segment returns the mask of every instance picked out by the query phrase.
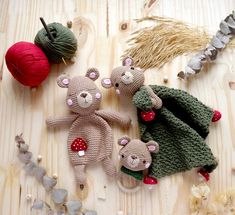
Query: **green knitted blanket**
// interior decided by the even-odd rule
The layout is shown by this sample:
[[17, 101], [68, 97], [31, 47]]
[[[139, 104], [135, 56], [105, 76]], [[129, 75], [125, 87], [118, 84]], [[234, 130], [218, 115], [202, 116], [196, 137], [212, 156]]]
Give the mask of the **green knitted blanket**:
[[[160, 147], [160, 152], [152, 154], [152, 164], [149, 169], [149, 175], [155, 178], [159, 178], [179, 172], [185, 171], [197, 167], [202, 167], [209, 172], [213, 171], [217, 167], [217, 162], [210, 149], [205, 142], [205, 139], [209, 132], [209, 127], [213, 114], [212, 109], [206, 106], [196, 98], [184, 91], [170, 88], [162, 86], [150, 85], [156, 95], [157, 95], [162, 99], [163, 103], [162, 109], [156, 110], [156, 116], [154, 120], [150, 122], [146, 122], [141, 119], [140, 114], [141, 111], [148, 111], [152, 108], [152, 103], [149, 95], [144, 86], [137, 91], [133, 98], [133, 102], [138, 111], [138, 119], [140, 130], [141, 139], [146, 142], [150, 140], [154, 140], [158, 142]], [[122, 171], [140, 180], [141, 176], [136, 177], [136, 173], [123, 167]]]

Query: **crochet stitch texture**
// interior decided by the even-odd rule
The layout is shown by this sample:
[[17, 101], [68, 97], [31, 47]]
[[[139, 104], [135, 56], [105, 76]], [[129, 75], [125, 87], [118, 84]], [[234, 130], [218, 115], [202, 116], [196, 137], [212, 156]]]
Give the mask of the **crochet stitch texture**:
[[[160, 149], [158, 153], [152, 153], [152, 164], [149, 169], [149, 175], [155, 178], [159, 178], [179, 172], [186, 171], [196, 167], [202, 167], [209, 172], [213, 171], [217, 167], [217, 162], [210, 149], [205, 142], [205, 139], [209, 132], [209, 127], [213, 114], [213, 110], [205, 105], [196, 98], [181, 90], [169, 88], [164, 86], [150, 85], [155, 94], [162, 99], [163, 105], [160, 110], [156, 110], [156, 118], [150, 122], [146, 122], [141, 119], [140, 112], [142, 111], [148, 111], [153, 107], [152, 102], [146, 87], [142, 87], [134, 94], [133, 101], [138, 110], [138, 119], [140, 130], [141, 139], [145, 142], [153, 140], [159, 143]], [[123, 167], [122, 171], [140, 180], [139, 174], [137, 178], [135, 173], [130, 170], [126, 171]]]

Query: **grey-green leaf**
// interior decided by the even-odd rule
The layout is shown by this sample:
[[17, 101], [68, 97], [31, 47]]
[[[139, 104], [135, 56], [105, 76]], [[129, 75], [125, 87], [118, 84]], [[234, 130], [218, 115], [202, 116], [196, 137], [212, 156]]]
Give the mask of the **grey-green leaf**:
[[[202, 68], [202, 64], [201, 59], [195, 56], [193, 58], [192, 57], [188, 63], [188, 67], [189, 67], [193, 70], [194, 70], [194, 72], [196, 71], [201, 69]], [[193, 71], [190, 71], [192, 72], [193, 74]], [[189, 73], [190, 73], [190, 72], [186, 72]]]
[[42, 182], [43, 177], [46, 173], [46, 170], [42, 167], [35, 167], [33, 171], [33, 174], [38, 181], [41, 182]]
[[32, 206], [31, 205], [31, 209], [40, 210], [42, 210], [44, 206], [44, 202], [42, 201], [43, 200], [35, 199]]
[[214, 35], [211, 41], [211, 45], [218, 49], [221, 49], [225, 47], [225, 44], [224, 44], [215, 36]]
[[220, 29], [223, 34], [227, 35], [232, 32], [230, 30], [228, 24], [228, 23], [223, 20], [224, 21], [221, 21], [220, 25]]
[[80, 201], [76, 200], [70, 200], [72, 201], [68, 201], [66, 204], [67, 210], [69, 215], [78, 215], [79, 212], [82, 206], [82, 203]]
[[27, 152], [23, 153], [25, 152], [20, 152], [18, 155], [19, 160], [23, 163], [25, 164], [29, 163], [32, 157], [32, 153], [31, 152]]
[[52, 192], [52, 198], [54, 202], [54, 203], [58, 204], [62, 204], [65, 203], [68, 193], [67, 190], [63, 189], [53, 189]]
[[228, 35], [224, 35], [221, 31], [217, 31], [216, 36], [219, 40], [225, 44], [227, 44], [230, 40], [230, 36]]
[[56, 180], [53, 178], [49, 177], [45, 175], [44, 177], [43, 175], [43, 178], [42, 183], [46, 191], [48, 191], [52, 190], [55, 185], [57, 184], [57, 180]]
[[26, 144], [19, 144], [19, 151], [22, 152], [27, 152], [29, 148], [30, 147]]
[[30, 175], [33, 175], [35, 173], [33, 171], [36, 166], [37, 165], [33, 162], [31, 161], [28, 163], [24, 165], [26, 166], [23, 167], [26, 173]]

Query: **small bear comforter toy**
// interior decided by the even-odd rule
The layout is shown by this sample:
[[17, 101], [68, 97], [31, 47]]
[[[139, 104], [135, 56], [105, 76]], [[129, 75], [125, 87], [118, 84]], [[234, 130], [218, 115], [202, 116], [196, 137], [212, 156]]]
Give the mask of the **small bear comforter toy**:
[[69, 108], [73, 114], [67, 116], [48, 118], [46, 122], [48, 126], [53, 127], [67, 125], [71, 125], [68, 136], [67, 148], [71, 162], [74, 166], [77, 182], [80, 185], [84, 185], [86, 182], [85, 166], [91, 163], [102, 162], [105, 172], [110, 176], [116, 176], [116, 170], [114, 165], [110, 158], [112, 152], [113, 142], [112, 130], [107, 122], [115, 122], [124, 127], [128, 127], [130, 124], [130, 118], [115, 112], [111, 112], [103, 110], [99, 110], [101, 99], [101, 92], [95, 84], [94, 82], [99, 76], [97, 69], [89, 69], [87, 72], [86, 77], [80, 76], [73, 77], [72, 79], [64, 75], [60, 76], [57, 81], [58, 85], [63, 88], [68, 88], [66, 101]]
[[[132, 60], [128, 58], [124, 60], [124, 65], [116, 68], [112, 71], [111, 78], [102, 80], [102, 85], [106, 88], [114, 87], [116, 92], [121, 97], [129, 97], [137, 108], [138, 118], [141, 140], [145, 142], [153, 140], [159, 144], [160, 149], [158, 153], [152, 153], [152, 163], [149, 168], [149, 176], [156, 178], [160, 178], [165, 176], [199, 167], [201, 174], [212, 172], [217, 167], [217, 160], [213, 155], [211, 150], [205, 142], [205, 139], [209, 132], [209, 126], [211, 122], [220, 119], [220, 113], [211, 109], [205, 105], [196, 98], [184, 91], [156, 85], [144, 86], [144, 75], [142, 71], [136, 68], [132, 67]], [[123, 167], [122, 171], [139, 179], [143, 179], [132, 170]]]

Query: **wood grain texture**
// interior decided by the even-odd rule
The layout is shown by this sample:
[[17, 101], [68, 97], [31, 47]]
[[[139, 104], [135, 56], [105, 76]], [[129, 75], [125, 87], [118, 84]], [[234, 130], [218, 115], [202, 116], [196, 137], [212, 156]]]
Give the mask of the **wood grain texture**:
[[[43, 156], [41, 165], [46, 167], [49, 175], [58, 173], [58, 187], [63, 187], [69, 190], [69, 199], [77, 197], [74, 174], [67, 156], [66, 144], [68, 129], [62, 129], [48, 130], [45, 125], [45, 120], [48, 116], [63, 115], [68, 112], [65, 102], [66, 91], [57, 87], [55, 80], [59, 74], [66, 72], [73, 76], [79, 74], [84, 75], [87, 68], [95, 66], [101, 71], [101, 77], [108, 77], [113, 67], [120, 65], [120, 57], [126, 47], [125, 41], [131, 31], [119, 32], [119, 24], [124, 21], [130, 22], [130, 28], [133, 29], [137, 26], [130, 20], [147, 15], [155, 15], [173, 17], [197, 25], [205, 26], [213, 33], [217, 30], [219, 22], [235, 8], [235, 0], [196, 0], [158, 0], [150, 10], [144, 9], [144, 1], [124, 0], [0, 0], [0, 132], [0, 214], [5, 215], [30, 215], [30, 204], [26, 202], [25, 197], [27, 193], [31, 193], [34, 198], [41, 198], [50, 202], [50, 198], [39, 184], [31, 176], [26, 176], [16, 156], [17, 150], [14, 140], [15, 135], [23, 132], [26, 140], [35, 156], [39, 154]], [[190, 55], [179, 57], [159, 71], [154, 69], [146, 71], [146, 84], [163, 84], [163, 78], [166, 74], [169, 78], [168, 86], [183, 89], [189, 92], [211, 107], [218, 109], [223, 113], [223, 118], [219, 123], [212, 125], [207, 141], [214, 153], [219, 159], [220, 165], [211, 176], [210, 187], [215, 192], [235, 186], [235, 173], [231, 171], [235, 166], [234, 158], [235, 140], [235, 112], [235, 92], [231, 87], [230, 82], [235, 82], [235, 50], [228, 48], [220, 54], [217, 61], [206, 67], [206, 71], [197, 76], [191, 81], [186, 83], [178, 80], [175, 75], [183, 69]], [[56, 21], [64, 24], [68, 21], [78, 16], [85, 17], [89, 22], [88, 37], [86, 43], [79, 51], [79, 55], [75, 64], [69, 66], [59, 65], [53, 65], [49, 78], [39, 87], [35, 90], [23, 87], [14, 80], [6, 68], [4, 57], [7, 48], [16, 42], [24, 40], [32, 42], [38, 30], [42, 27], [39, 19], [41, 15], [48, 23]], [[98, 210], [98, 214], [106, 215], [110, 214], [114, 215], [121, 209], [125, 215], [184, 215], [189, 214], [188, 197], [192, 184], [197, 183], [197, 177], [194, 171], [178, 174], [162, 179], [156, 189], [151, 192], [143, 188], [137, 193], [133, 195], [122, 193], [118, 188], [115, 182], [107, 178], [100, 164], [98, 164], [87, 169], [89, 188], [89, 197], [83, 202], [85, 207]], [[120, 104], [117, 98], [111, 91], [103, 90], [103, 97], [102, 108], [110, 108], [122, 111], [128, 111], [133, 119], [133, 127], [128, 131], [121, 130], [113, 125], [115, 140], [125, 133], [132, 137], [138, 136], [138, 132], [134, 108], [127, 104]], [[113, 154], [113, 158], [118, 167], [117, 154], [119, 147], [115, 144]], [[99, 200], [100, 196], [105, 196], [107, 200]], [[97, 82], [100, 87], [100, 78]]]

